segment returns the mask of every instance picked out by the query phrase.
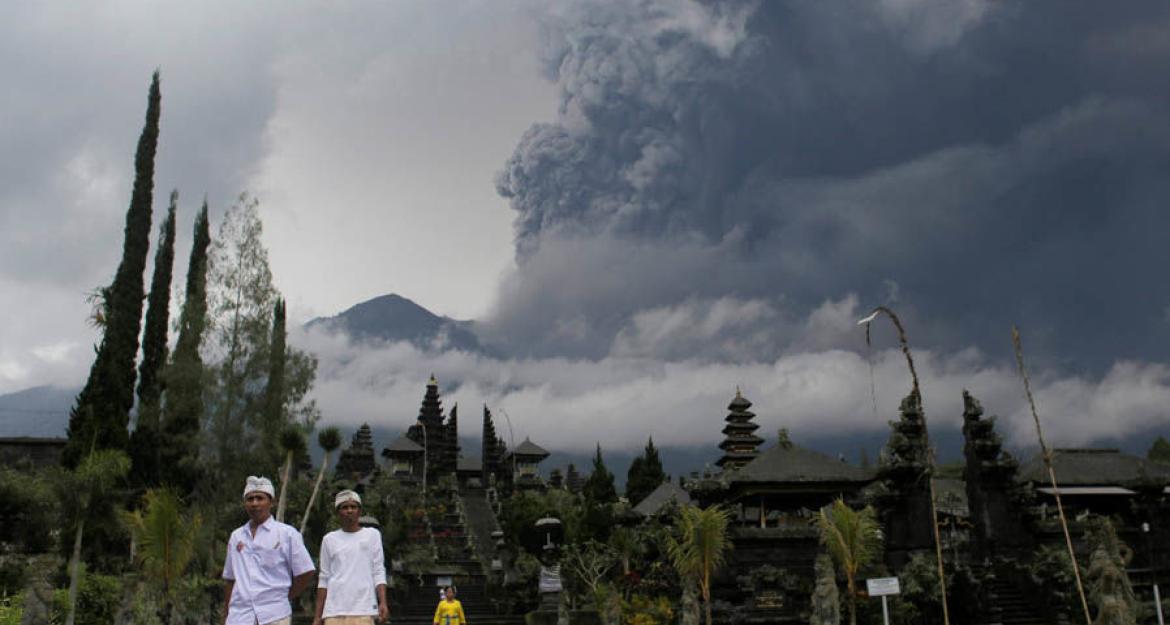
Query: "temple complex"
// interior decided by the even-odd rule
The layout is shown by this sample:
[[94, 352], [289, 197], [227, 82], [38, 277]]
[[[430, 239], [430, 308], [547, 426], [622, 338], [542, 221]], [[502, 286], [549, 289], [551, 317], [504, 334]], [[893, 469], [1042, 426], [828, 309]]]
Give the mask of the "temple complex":
[[[919, 395], [911, 393], [902, 400], [875, 468], [860, 467], [797, 444], [786, 428], [778, 428], [772, 442], [761, 436], [752, 404], [737, 387], [711, 446], [719, 450], [715, 465], [680, 480], [665, 480], [640, 501], [616, 504], [611, 523], [635, 530], [642, 523], [670, 524], [677, 506], [717, 504], [731, 513], [728, 560], [713, 579], [713, 614], [717, 623], [805, 623], [812, 612], [817, 560], [826, 553], [815, 521], [822, 509], [839, 499], [854, 510], [873, 505], [881, 524], [883, 553], [865, 574], [901, 576], [914, 567], [935, 563], [932, 494], [948, 576], [956, 575], [950, 603], [955, 625], [1054, 623], [1057, 616], [1071, 613], [1035, 573], [1037, 554], [1058, 552], [1063, 545], [1049, 476], [1039, 456], [1021, 464], [1005, 450], [994, 417], [985, 417], [980, 401], [964, 391], [962, 414], [952, 417], [961, 427], [964, 442], [961, 466], [935, 467]], [[541, 464], [551, 453], [527, 437], [511, 449], [498, 434], [491, 409], [484, 405], [478, 456], [464, 455], [458, 436], [458, 406], [445, 415], [437, 379], [429, 377], [416, 421], [382, 450], [383, 466], [375, 463], [370, 427], [360, 427], [338, 461], [338, 474], [365, 481], [378, 474], [419, 490], [425, 484], [425, 508], [411, 512], [406, 549], [433, 554], [427, 565], [399, 563], [397, 574], [410, 581], [394, 590], [405, 611], [396, 623], [426, 623], [434, 600], [426, 590], [439, 583], [455, 583], [464, 602], [493, 623], [518, 623], [516, 614], [532, 607], [535, 597], [523, 602], [517, 560], [529, 547], [506, 540], [499, 520], [513, 498], [555, 489], [579, 495], [586, 480], [573, 464], [542, 477]], [[1057, 449], [1054, 469], [1080, 557], [1088, 559], [1089, 541], [1101, 519], [1110, 519], [1122, 544], [1135, 545], [1144, 540], [1156, 545], [1131, 560], [1127, 572], [1138, 597], [1151, 595], [1151, 570], [1170, 544], [1170, 468], [1112, 449]], [[937, 625], [932, 615], [922, 622]]]

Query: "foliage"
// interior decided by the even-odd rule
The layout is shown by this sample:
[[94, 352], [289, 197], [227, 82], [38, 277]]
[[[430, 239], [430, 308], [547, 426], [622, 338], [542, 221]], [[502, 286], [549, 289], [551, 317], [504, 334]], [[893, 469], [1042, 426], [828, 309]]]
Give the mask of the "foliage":
[[136, 557], [148, 582], [160, 584], [164, 594], [172, 596], [177, 587], [176, 583], [183, 575], [194, 557], [195, 541], [202, 523], [201, 516], [186, 514], [178, 497], [174, 492], [164, 489], [153, 489], [146, 492], [143, 509], [124, 514], [124, 519], [130, 529], [136, 545]]
[[51, 482], [44, 473], [26, 473], [0, 466], [0, 552], [25, 552], [34, 553], [47, 551], [52, 543], [52, 533], [60, 503], [52, 494]]
[[143, 357], [139, 365], [137, 418], [134, 431], [131, 435], [129, 447], [135, 481], [140, 484], [157, 485], [159, 478], [160, 456], [159, 424], [161, 395], [163, 390], [161, 371], [167, 357], [167, 331], [169, 320], [170, 288], [173, 268], [177, 191], [172, 191], [167, 215], [160, 228], [158, 249], [155, 256], [154, 269], [145, 317], [142, 348]]
[[276, 474], [280, 460], [263, 451], [273, 439], [267, 438], [293, 422], [309, 429], [318, 417], [315, 403], [304, 400], [315, 376], [316, 362], [313, 357], [293, 348], [286, 348], [283, 387], [283, 423], [268, 423], [265, 418], [271, 347], [271, 321], [279, 293], [273, 284], [267, 252], [262, 243], [262, 226], [258, 211], [259, 201], [244, 193], [226, 213], [211, 247], [208, 280], [208, 351], [211, 355], [208, 403], [211, 460], [219, 481], [235, 482], [250, 474]]
[[125, 234], [122, 257], [112, 283], [102, 290], [103, 335], [86, 383], [79, 395], [70, 416], [67, 443], [62, 456], [64, 465], [73, 469], [93, 449], [126, 449], [129, 441], [127, 430], [130, 410], [134, 404], [135, 364], [138, 350], [144, 294], [143, 277], [149, 245], [152, 207], [154, 161], [159, 130], [160, 103], [159, 76], [156, 70], [149, 91], [146, 118], [135, 156], [135, 177], [130, 204], [126, 214]]
[[86, 520], [96, 517], [95, 510], [108, 514], [110, 494], [116, 484], [126, 477], [130, 467], [129, 457], [123, 451], [103, 449], [91, 453], [84, 458], [65, 485], [71, 492], [77, 507], [74, 513], [74, 536], [72, 553], [70, 561], [70, 585], [68, 593], [68, 610], [65, 625], [74, 625], [77, 608], [82, 552], [82, 541]]
[[941, 614], [938, 592], [938, 578], [937, 565], [933, 558], [923, 553], [915, 553], [899, 573], [900, 594], [894, 597], [890, 605], [891, 621], [903, 625], [911, 625], [924, 622], [926, 615]]
[[582, 504], [578, 497], [566, 491], [560, 490], [550, 490], [543, 493], [524, 491], [513, 495], [502, 508], [498, 517], [506, 543], [513, 545], [528, 545], [531, 534], [531, 530], [538, 519], [550, 516], [558, 518], [562, 521], [565, 543], [584, 541], [588, 538], [582, 530], [583, 514]]
[[617, 501], [617, 495], [614, 483], [614, 476], [607, 468], [604, 462], [600, 445], [598, 443], [593, 461], [593, 471], [585, 482], [582, 492], [588, 505], [609, 504]]
[[563, 548], [561, 560], [562, 572], [567, 574], [569, 586], [592, 598], [596, 598], [617, 561], [617, 555], [610, 546], [596, 541], [588, 541], [580, 544], [568, 544]]
[[302, 430], [295, 425], [286, 425], [279, 435], [279, 441], [280, 449], [284, 452], [285, 458], [281, 472], [281, 483], [276, 514], [276, 520], [283, 522], [288, 505], [287, 493], [289, 484], [292, 480], [295, 468], [295, 459], [307, 454], [305, 436]]
[[626, 491], [626, 499], [635, 506], [667, 479], [658, 452], [650, 437], [641, 456], [635, 458], [631, 464], [627, 474]]
[[1065, 545], [1042, 545], [1035, 552], [1028, 570], [1031, 577], [1041, 590], [1041, 594], [1049, 599], [1052, 605], [1066, 614], [1078, 615], [1082, 613], [1082, 608], [1076, 589], [1076, 582], [1072, 563]]
[[668, 598], [661, 596], [652, 597], [644, 595], [636, 594], [627, 601], [623, 601], [622, 610], [622, 624], [627, 625], [668, 625], [673, 622], [674, 612], [672, 605]]
[[[214, 367], [210, 424], [215, 462], [221, 472], [233, 477], [247, 473], [244, 467], [253, 443], [248, 425], [256, 423], [260, 398], [258, 389], [263, 389], [268, 347], [268, 314], [276, 295], [265, 249], [261, 242], [262, 227], [257, 211], [258, 202], [245, 194], [226, 213], [213, 243], [209, 260], [209, 327], [212, 332], [209, 346], [219, 361]], [[260, 470], [271, 473], [277, 468], [271, 465]]]
[[1147, 458], [1152, 461], [1163, 464], [1170, 464], [1170, 441], [1163, 436], [1159, 435], [1153, 443], [1147, 453]]
[[21, 625], [23, 610], [24, 597], [23, 593], [13, 595], [0, 597], [0, 625]]
[[193, 493], [200, 476], [199, 457], [200, 433], [204, 418], [204, 401], [205, 371], [200, 351], [207, 321], [207, 252], [210, 242], [208, 210], [206, 199], [195, 220], [193, 240], [187, 271], [185, 295], [179, 319], [176, 348], [164, 373], [167, 391], [160, 426], [162, 442], [159, 447], [161, 482], [183, 494]]
[[857, 608], [856, 604], [857, 588], [856, 584], [858, 572], [878, 557], [881, 547], [878, 531], [880, 526], [874, 509], [868, 506], [861, 511], [855, 511], [838, 498], [831, 505], [821, 509], [816, 519], [821, 544], [825, 546], [847, 581], [847, 595], [851, 625], [857, 625]]
[[304, 533], [319, 491], [325, 475], [328, 471], [332, 455], [341, 445], [341, 439], [340, 430], [336, 427], [330, 426], [318, 432], [318, 444], [325, 452], [315, 480], [313, 489], [308, 502], [299, 530], [303, 535]]
[[261, 442], [260, 449], [265, 464], [271, 464], [279, 459], [281, 449], [275, 444], [282, 427], [286, 422], [284, 400], [285, 393], [284, 378], [287, 356], [286, 308], [283, 299], [277, 298], [273, 306], [272, 325], [270, 340], [270, 354], [268, 360], [268, 373], [262, 412], [258, 430]]
[[712, 617], [710, 589], [712, 578], [724, 562], [731, 545], [728, 533], [730, 514], [719, 506], [713, 506], [703, 509], [689, 504], [681, 509], [676, 525], [676, 535], [667, 539], [667, 552], [679, 575], [697, 586], [705, 607], [707, 625], [711, 625]]
[[[76, 610], [75, 625], [109, 625], [115, 622], [115, 618], [122, 603], [124, 592], [124, 580], [118, 576], [97, 574], [86, 571], [81, 575], [76, 602]], [[54, 604], [51, 617], [54, 623], [67, 622], [69, 607], [69, 593], [65, 590], [59, 590], [54, 593]]]
[[610, 533], [608, 544], [622, 565], [622, 575], [627, 575], [631, 572], [632, 564], [644, 551], [644, 546], [636, 529], [628, 527], [617, 527]]

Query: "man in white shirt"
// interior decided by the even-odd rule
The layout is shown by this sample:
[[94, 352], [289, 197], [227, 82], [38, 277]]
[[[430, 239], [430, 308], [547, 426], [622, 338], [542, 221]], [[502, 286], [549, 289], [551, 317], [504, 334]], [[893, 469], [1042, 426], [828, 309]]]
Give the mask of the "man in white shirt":
[[291, 602], [307, 588], [312, 580], [314, 566], [300, 533], [290, 526], [275, 520], [271, 514], [275, 490], [268, 478], [249, 476], [244, 491], [244, 506], [250, 520], [234, 531], [229, 538], [222, 577], [227, 581], [224, 591], [225, 625], [290, 625], [292, 611]]
[[380, 623], [389, 620], [389, 608], [386, 598], [386, 577], [381, 535], [377, 529], [361, 527], [359, 523], [362, 511], [360, 495], [350, 490], [343, 490], [336, 495], [334, 502], [341, 528], [329, 533], [323, 538], [320, 553], [320, 568], [314, 625], [373, 625], [375, 615]]

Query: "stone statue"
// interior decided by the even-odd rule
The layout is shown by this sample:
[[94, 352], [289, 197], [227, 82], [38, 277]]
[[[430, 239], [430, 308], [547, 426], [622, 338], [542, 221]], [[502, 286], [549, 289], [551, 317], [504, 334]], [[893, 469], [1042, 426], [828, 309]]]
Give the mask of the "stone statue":
[[680, 625], [699, 625], [701, 620], [701, 613], [698, 599], [695, 590], [691, 584], [687, 584], [683, 591], [680, 608]]
[[1112, 524], [1106, 519], [1101, 519], [1097, 523], [1093, 536], [1096, 546], [1090, 558], [1087, 576], [1089, 583], [1091, 596], [1097, 607], [1097, 617], [1093, 625], [1133, 625], [1136, 621], [1136, 601], [1130, 581], [1124, 570], [1125, 559], [1121, 552], [1123, 544], [1118, 538]]
[[818, 555], [815, 563], [816, 581], [812, 597], [812, 610], [810, 616], [810, 625], [840, 625], [840, 606], [839, 593], [835, 578], [833, 565], [829, 555], [823, 553]]
[[50, 610], [53, 600], [53, 586], [51, 580], [52, 573], [59, 565], [58, 559], [48, 555], [42, 555], [31, 558], [27, 568], [28, 574], [23, 612], [20, 625], [50, 625]]

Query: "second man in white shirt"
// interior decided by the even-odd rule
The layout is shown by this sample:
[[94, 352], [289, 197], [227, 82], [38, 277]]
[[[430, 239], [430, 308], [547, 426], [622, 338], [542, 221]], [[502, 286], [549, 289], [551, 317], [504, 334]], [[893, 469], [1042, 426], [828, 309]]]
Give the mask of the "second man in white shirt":
[[358, 494], [350, 490], [343, 490], [336, 495], [334, 502], [341, 528], [327, 534], [321, 544], [316, 610], [313, 625], [371, 625], [376, 617], [380, 623], [389, 619], [389, 608], [386, 598], [386, 577], [381, 536], [378, 529], [361, 527], [359, 523], [361, 515], [361, 500]]

